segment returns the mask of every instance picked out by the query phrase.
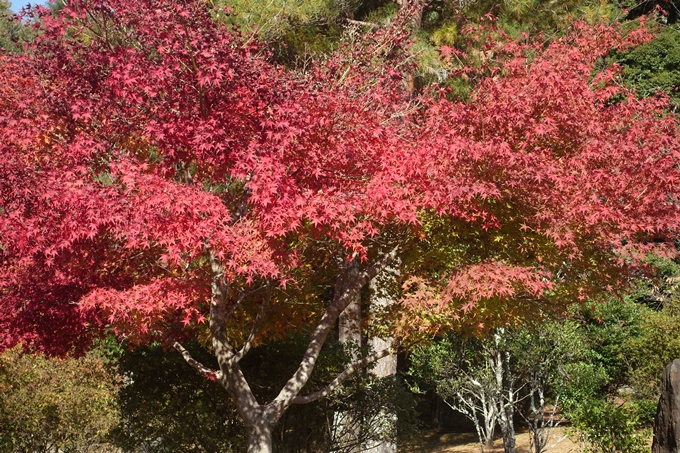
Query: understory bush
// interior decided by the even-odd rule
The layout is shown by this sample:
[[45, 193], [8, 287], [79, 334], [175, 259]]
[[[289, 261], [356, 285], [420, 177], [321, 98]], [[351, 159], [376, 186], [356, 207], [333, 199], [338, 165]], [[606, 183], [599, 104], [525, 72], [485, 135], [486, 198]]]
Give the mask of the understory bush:
[[636, 405], [620, 405], [603, 399], [599, 399], [581, 405], [571, 416], [572, 428], [578, 432], [578, 438], [587, 453], [642, 453], [647, 451], [647, 440], [649, 436], [649, 430], [644, 428], [642, 413]]

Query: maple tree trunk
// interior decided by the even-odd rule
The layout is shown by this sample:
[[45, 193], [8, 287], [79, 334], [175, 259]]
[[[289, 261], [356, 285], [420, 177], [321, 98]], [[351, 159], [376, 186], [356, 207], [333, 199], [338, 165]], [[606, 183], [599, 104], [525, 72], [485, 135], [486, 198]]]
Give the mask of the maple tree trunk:
[[276, 410], [264, 405], [258, 404], [238, 365], [234, 363], [223, 367], [222, 370], [228, 369], [227, 378], [221, 381], [224, 387], [230, 395], [244, 423], [247, 436], [247, 453], [272, 453], [272, 435], [273, 429], [285, 410]]
[[262, 418], [249, 426], [246, 426], [247, 434], [248, 446], [247, 453], [273, 453], [272, 444], [272, 438], [273, 424], [270, 423], [262, 417]]
[[[309, 345], [302, 358], [298, 368], [274, 399], [267, 404], [260, 404], [257, 400], [240, 368], [239, 361], [249, 350], [258, 327], [258, 319], [254, 320], [253, 329], [246, 342], [238, 352], [229, 343], [226, 332], [227, 302], [229, 295], [229, 285], [220, 278], [223, 270], [218, 258], [211, 253], [211, 267], [213, 272], [212, 297], [209, 320], [213, 351], [219, 364], [219, 372], [209, 370], [191, 358], [188, 353], [183, 354], [187, 361], [202, 372], [216, 377], [231, 397], [246, 427], [248, 443], [248, 453], [272, 453], [272, 429], [291, 404], [306, 404], [327, 395], [339, 384], [353, 373], [387, 354], [388, 350], [370, 356], [355, 362], [342, 373], [323, 390], [304, 396], [298, 396], [311, 375], [317, 358], [328, 333], [332, 329], [342, 312], [357, 299], [360, 289], [369, 281], [388, 263], [394, 259], [395, 250], [384, 255], [385, 265], [381, 260], [360, 273], [358, 266], [352, 264], [340, 274], [336, 282], [334, 301], [325, 312], [311, 336]], [[266, 303], [262, 302], [261, 310], [266, 309]]]

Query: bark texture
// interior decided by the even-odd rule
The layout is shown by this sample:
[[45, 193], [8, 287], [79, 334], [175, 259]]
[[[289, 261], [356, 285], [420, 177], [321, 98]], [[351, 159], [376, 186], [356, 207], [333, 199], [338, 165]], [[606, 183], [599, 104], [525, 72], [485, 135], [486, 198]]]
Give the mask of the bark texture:
[[[397, 279], [399, 275], [398, 262], [390, 266], [370, 282], [372, 296], [371, 301], [371, 310], [379, 310], [387, 308], [395, 303], [396, 293], [393, 287], [397, 286]], [[380, 378], [392, 378], [396, 375], [397, 367], [397, 356], [392, 354], [378, 360], [370, 372]], [[396, 440], [391, 435], [383, 437], [380, 441], [369, 442], [364, 447], [365, 453], [397, 453]], [[379, 429], [390, 434], [396, 432], [397, 414], [382, 410], [379, 416]], [[393, 345], [393, 337], [373, 337], [368, 340], [372, 350], [377, 351], [388, 349]]]
[[662, 378], [660, 387], [661, 393], [654, 424], [654, 436], [652, 448], [652, 453], [677, 453], [680, 436], [680, 359], [676, 359], [666, 367]]
[[[343, 344], [345, 348], [352, 351], [352, 360], [357, 360], [359, 356], [358, 352], [362, 342], [360, 323], [361, 319], [361, 305], [360, 296], [358, 293], [354, 299], [341, 314], [339, 318], [339, 341]], [[360, 438], [361, 434], [360, 425], [360, 420], [356, 420], [350, 413], [339, 412], [334, 414], [333, 425], [333, 438], [339, 450], [349, 453], [356, 453], [360, 452]], [[354, 262], [353, 266], [358, 269], [358, 264]]]

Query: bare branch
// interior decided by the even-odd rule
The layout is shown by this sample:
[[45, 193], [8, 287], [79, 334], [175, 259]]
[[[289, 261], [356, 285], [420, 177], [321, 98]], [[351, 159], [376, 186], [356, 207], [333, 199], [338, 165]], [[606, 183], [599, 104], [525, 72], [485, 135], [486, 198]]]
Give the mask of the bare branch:
[[363, 286], [379, 274], [397, 258], [397, 253], [402, 243], [400, 243], [394, 246], [390, 252], [386, 253], [378, 260], [372, 265], [363, 270], [360, 274], [360, 286]]
[[249, 352], [252, 346], [253, 342], [261, 324], [268, 307], [271, 296], [271, 280], [267, 285], [268, 290], [267, 294], [253, 323], [251, 330], [247, 339], [245, 343], [241, 349], [235, 354], [232, 360], [238, 362]]
[[234, 304], [226, 311], [224, 316], [226, 321], [241, 304], [245, 299], [248, 296], [258, 291], [260, 288], [259, 289], [248, 292], [242, 292], [239, 296]]
[[238, 363], [233, 360], [235, 353], [227, 338], [226, 323], [227, 308], [226, 303], [229, 298], [230, 284], [223, 280], [223, 269], [219, 259], [214, 252], [210, 250], [210, 261], [213, 279], [211, 288], [212, 292], [212, 299], [210, 305], [210, 314], [209, 323], [213, 349], [214, 354], [220, 366], [220, 372], [214, 375], [235, 401], [237, 407], [246, 424], [253, 423], [254, 418], [260, 414], [260, 406], [243, 374], [240, 369]]
[[172, 346], [176, 350], [180, 353], [188, 364], [203, 374], [207, 376], [212, 376], [218, 379], [222, 378], [221, 377], [221, 372], [207, 367], [193, 358], [189, 351], [186, 350], [179, 342], [175, 341]]
[[306, 404], [315, 401], [328, 395], [343, 382], [357, 371], [390, 354], [392, 348], [387, 348], [383, 350], [372, 354], [360, 360], [354, 362], [350, 365], [323, 389], [308, 395], [302, 396], [296, 396], [292, 401], [293, 404]]
[[223, 281], [224, 272], [220, 261], [213, 251], [210, 251], [210, 261], [213, 279], [211, 287], [212, 295], [209, 323], [212, 341], [213, 349], [223, 372], [227, 372], [222, 368], [234, 355], [234, 351], [228, 341], [226, 329], [226, 323], [227, 313], [226, 304], [229, 297], [230, 286], [228, 282]]

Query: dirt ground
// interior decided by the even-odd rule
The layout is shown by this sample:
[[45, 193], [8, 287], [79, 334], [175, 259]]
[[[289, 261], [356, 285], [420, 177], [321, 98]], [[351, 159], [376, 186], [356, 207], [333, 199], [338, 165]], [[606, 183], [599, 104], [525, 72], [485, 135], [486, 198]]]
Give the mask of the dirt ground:
[[[405, 446], [402, 453], [442, 453], [446, 452], [469, 453], [479, 453], [480, 449], [475, 433], [446, 432], [442, 430], [434, 430], [428, 432], [420, 439], [412, 445]], [[566, 434], [564, 427], [558, 427], [552, 430], [548, 445], [553, 447], [547, 450], [551, 453], [576, 453], [581, 451], [578, 443], [574, 443]], [[517, 433], [516, 442], [516, 453], [529, 453], [529, 432]], [[492, 447], [485, 447], [485, 453], [503, 453], [502, 438], [497, 438]]]
[[[424, 433], [423, 437], [414, 442], [399, 449], [399, 453], [446, 453], [450, 452], [461, 453], [480, 453], [480, 448], [475, 434], [471, 432], [449, 432], [441, 430], [431, 430]], [[558, 427], [553, 429], [549, 440], [547, 453], [581, 453], [583, 450], [576, 439], [572, 440], [567, 434], [570, 428]], [[530, 453], [530, 437], [528, 432], [521, 432], [516, 434], [516, 453]], [[493, 447], [485, 447], [484, 453], [503, 453], [503, 445], [501, 437], [495, 439]], [[651, 451], [652, 438], [651, 433], [648, 441], [649, 451]]]

